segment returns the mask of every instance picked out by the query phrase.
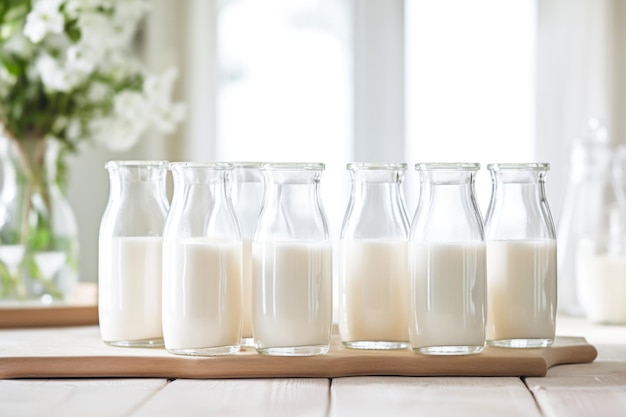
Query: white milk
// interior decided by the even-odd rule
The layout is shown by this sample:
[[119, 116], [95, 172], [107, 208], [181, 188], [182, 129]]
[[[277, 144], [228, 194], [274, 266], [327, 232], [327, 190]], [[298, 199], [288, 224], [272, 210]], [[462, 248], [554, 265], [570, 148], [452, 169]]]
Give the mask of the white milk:
[[147, 341], [162, 342], [161, 300], [162, 260], [162, 237], [117, 237], [115, 238], [101, 238], [99, 244], [99, 321], [102, 338], [106, 342], [124, 342]]
[[253, 243], [253, 266], [252, 315], [254, 339], [257, 349], [318, 346], [329, 345], [332, 320], [332, 263], [331, 244], [327, 242], [290, 241], [284, 242]]
[[243, 287], [242, 313], [243, 311], [242, 328], [242, 338], [247, 339], [252, 338], [252, 241], [248, 239], [243, 239], [242, 267]]
[[611, 324], [626, 324], [626, 255], [604, 253], [600, 254], [581, 251], [577, 258], [577, 271], [583, 291], [586, 295], [584, 299], [584, 308], [588, 319], [593, 322]]
[[[556, 244], [555, 240], [527, 241], [487, 241], [488, 279], [488, 311], [487, 340], [493, 345], [493, 341], [520, 340], [537, 340], [526, 345], [530, 346], [543, 346], [555, 338], [555, 320], [557, 295]], [[517, 342], [517, 346], [523, 346], [524, 342]]]
[[422, 353], [473, 353], [481, 351], [485, 343], [486, 297], [486, 252], [484, 243], [429, 243], [416, 242], [410, 244], [409, 251], [411, 282], [410, 294], [412, 311], [410, 325], [410, 339], [413, 349]]
[[[408, 339], [409, 295], [408, 297], [409, 278], [407, 252], [409, 242], [402, 240], [349, 239], [341, 242], [342, 253], [339, 272], [339, 327], [342, 341], [348, 345], [352, 342], [364, 341], [381, 342], [396, 342], [389, 344], [398, 347], [408, 347]], [[378, 347], [385, 347], [380, 342]]]
[[[212, 242], [205, 239], [186, 239], [164, 244], [163, 271], [163, 328], [165, 347], [169, 350], [177, 353], [198, 354], [227, 353], [238, 350], [241, 331], [241, 308], [242, 286], [241, 255], [242, 247], [240, 242], [228, 243]], [[221, 352], [217, 349], [210, 348], [229, 347]]]

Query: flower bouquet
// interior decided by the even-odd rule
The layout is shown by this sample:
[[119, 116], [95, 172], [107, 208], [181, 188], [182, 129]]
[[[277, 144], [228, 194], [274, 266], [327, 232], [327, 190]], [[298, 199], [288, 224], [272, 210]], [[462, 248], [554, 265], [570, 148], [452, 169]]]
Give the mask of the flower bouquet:
[[149, 128], [170, 134], [182, 119], [184, 111], [182, 104], [171, 101], [176, 72], [172, 69], [158, 75], [149, 74], [132, 54], [133, 41], [142, 19], [148, 11], [150, 2], [143, 0], [4, 0], [0, 4], [0, 162], [2, 166], [3, 185], [0, 194], [0, 298], [20, 299], [35, 298], [46, 300], [62, 299], [77, 277], [77, 235], [74, 217], [62, 191], [67, 179], [65, 156], [78, 151], [82, 143], [91, 142], [103, 145], [112, 150], [121, 151], [131, 148]]

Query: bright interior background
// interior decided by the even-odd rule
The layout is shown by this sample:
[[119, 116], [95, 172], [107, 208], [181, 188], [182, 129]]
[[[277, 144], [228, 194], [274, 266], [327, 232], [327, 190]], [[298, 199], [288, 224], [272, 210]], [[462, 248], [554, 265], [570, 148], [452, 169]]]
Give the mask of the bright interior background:
[[567, 176], [570, 141], [582, 132], [590, 116], [605, 117], [615, 142], [626, 136], [625, 107], [618, 97], [626, 97], [626, 52], [626, 30], [621, 30], [626, 13], [621, 0], [508, 0], [229, 0], [151, 0], [152, 11], [138, 40], [147, 65], [157, 72], [175, 64], [180, 74], [176, 96], [188, 105], [187, 120], [172, 137], [148, 135], [128, 153], [116, 154], [88, 146], [72, 160], [69, 196], [79, 221], [81, 245], [81, 279], [91, 281], [97, 280], [97, 229], [108, 195], [108, 180], [103, 164], [110, 159], [310, 161], [326, 162], [327, 169], [322, 178], [322, 196], [330, 221], [332, 238], [337, 239], [349, 193], [349, 178], [344, 166], [350, 161], [407, 162], [405, 193], [409, 217], [413, 216], [418, 193], [414, 163], [423, 161], [480, 162], [483, 166], [477, 181], [477, 196], [484, 215], [491, 187], [485, 165], [490, 162], [544, 161], [553, 164], [548, 179], [548, 197], [557, 220]]

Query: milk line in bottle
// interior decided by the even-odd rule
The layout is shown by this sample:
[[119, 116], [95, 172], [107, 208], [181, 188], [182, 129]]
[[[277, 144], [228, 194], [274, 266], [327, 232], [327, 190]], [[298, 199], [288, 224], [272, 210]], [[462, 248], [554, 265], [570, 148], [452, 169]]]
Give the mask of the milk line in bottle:
[[163, 242], [163, 327], [165, 348], [171, 353], [183, 355], [208, 356], [236, 353], [240, 349], [242, 309], [242, 245], [239, 227], [229, 191], [232, 165], [225, 163], [203, 163], [180, 162], [169, 164], [174, 180], [174, 194], [171, 208], [166, 221]]
[[169, 206], [165, 191], [165, 182], [168, 163], [164, 161], [111, 161], [106, 164], [110, 180], [109, 199], [101, 220], [99, 236], [99, 256], [98, 263], [99, 300], [98, 305], [100, 330], [103, 341], [110, 345], [124, 347], [146, 347], [161, 346], [163, 342], [161, 314], [162, 240], [163, 227]]

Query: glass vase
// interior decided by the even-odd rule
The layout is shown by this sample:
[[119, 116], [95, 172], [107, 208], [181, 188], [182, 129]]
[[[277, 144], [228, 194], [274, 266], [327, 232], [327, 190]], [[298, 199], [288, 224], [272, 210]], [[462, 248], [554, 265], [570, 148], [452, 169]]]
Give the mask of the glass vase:
[[61, 143], [51, 139], [31, 138], [19, 141], [0, 135], [0, 162], [2, 166], [2, 187], [0, 191], [0, 299], [4, 301], [31, 301], [49, 304], [65, 300], [73, 290], [78, 280], [78, 230], [75, 215], [59, 184], [57, 170], [60, 161]]

